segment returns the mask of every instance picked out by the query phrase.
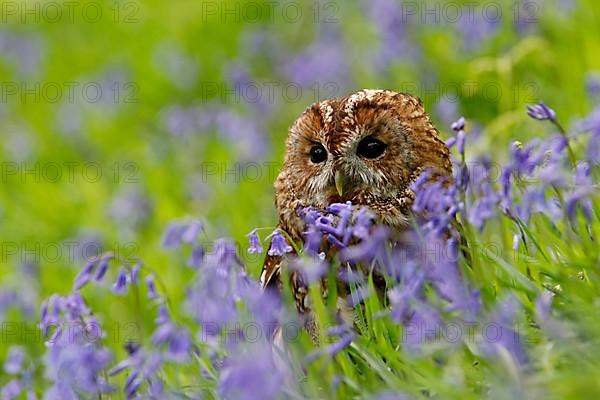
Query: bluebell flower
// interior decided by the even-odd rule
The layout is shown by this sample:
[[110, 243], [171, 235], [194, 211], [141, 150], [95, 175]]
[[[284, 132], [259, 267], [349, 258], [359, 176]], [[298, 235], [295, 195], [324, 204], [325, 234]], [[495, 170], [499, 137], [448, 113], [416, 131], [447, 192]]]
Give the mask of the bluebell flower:
[[385, 391], [379, 393], [372, 399], [377, 400], [409, 400], [412, 398], [408, 395], [403, 393], [392, 391], [385, 390]]
[[293, 248], [287, 243], [286, 239], [279, 229], [276, 229], [273, 233], [271, 237], [271, 245], [268, 251], [268, 256], [281, 256], [285, 254], [293, 251]]
[[540, 326], [544, 334], [548, 335], [551, 339], [564, 339], [575, 336], [571, 328], [566, 321], [560, 320], [552, 315], [552, 308], [554, 293], [545, 290], [536, 298], [535, 305], [535, 315], [536, 321]]
[[445, 143], [448, 148], [452, 148], [457, 142], [457, 137], [455, 136], [453, 136], [449, 138], [445, 141]]
[[169, 318], [164, 316], [164, 310], [163, 313], [158, 320], [159, 322], [157, 327], [152, 336], [152, 343], [155, 345], [167, 344], [168, 348], [165, 354], [168, 358], [177, 362], [184, 362], [188, 360], [192, 344], [189, 333], [184, 328], [178, 328]]
[[137, 261], [139, 262], [135, 263], [131, 269], [130, 278], [130, 282], [132, 285], [136, 285], [138, 284], [138, 280], [139, 274], [141, 267], [141, 262]]
[[588, 197], [594, 193], [593, 189], [587, 188], [578, 188], [568, 194], [565, 199], [565, 210], [566, 214], [571, 221], [575, 224], [577, 206], [580, 206], [583, 212], [585, 219], [589, 222], [591, 222], [593, 218], [593, 209], [591, 199]]
[[129, 399], [133, 398], [142, 383], [142, 379], [138, 378], [139, 374], [139, 370], [132, 370], [125, 380], [124, 389], [126, 396]]
[[512, 178], [513, 166], [509, 165], [502, 168], [500, 177], [501, 191], [501, 196], [503, 204], [505, 204], [506, 208], [510, 208], [512, 201]]
[[202, 264], [204, 257], [204, 249], [201, 244], [197, 244], [192, 247], [192, 249], [191, 253], [187, 261], [187, 266], [195, 268], [199, 268]]
[[[186, 305], [188, 312], [202, 326], [217, 326], [220, 330], [221, 324], [233, 323], [238, 316], [237, 303], [242, 297], [246, 286], [250, 284], [240, 261], [236, 254], [236, 249], [231, 242], [224, 240], [214, 242], [214, 251], [207, 253], [202, 271], [187, 290]], [[215, 335], [219, 332], [211, 332]]]
[[346, 61], [346, 57], [347, 50], [337, 28], [331, 27], [327, 28], [317, 39], [304, 48], [294, 54], [287, 60], [281, 63], [281, 69], [285, 77], [291, 82], [295, 83], [303, 88], [307, 88], [316, 83], [323, 87], [328, 84], [334, 83], [337, 85], [336, 89], [341, 90], [349, 84], [351, 75], [348, 63]]
[[181, 240], [186, 243], [192, 244], [198, 240], [199, 235], [203, 229], [203, 224], [199, 221], [193, 221], [189, 223], [181, 235]]
[[410, 39], [408, 33], [409, 24], [405, 17], [402, 5], [394, 0], [378, 0], [372, 1], [364, 0], [360, 2], [365, 10], [367, 15], [375, 28], [379, 40], [377, 45], [367, 57], [371, 62], [377, 74], [388, 73], [395, 62], [415, 60], [419, 55], [419, 49]]
[[533, 139], [524, 146], [521, 142], [516, 141], [511, 144], [510, 154], [513, 162], [512, 169], [519, 177], [532, 175], [537, 167], [541, 166], [545, 159], [546, 155], [542, 152], [536, 152], [535, 150], [540, 144], [540, 139]]
[[23, 390], [23, 387], [21, 383], [18, 379], [13, 379], [7, 383], [0, 391], [0, 396], [1, 394], [2, 399], [9, 400], [17, 399]]
[[324, 236], [322, 232], [314, 225], [308, 225], [307, 231], [303, 232], [304, 238], [304, 246], [303, 250], [307, 255], [316, 256], [320, 253]]
[[418, 269], [418, 264], [411, 260], [405, 263], [400, 275], [399, 283], [387, 292], [392, 308], [391, 315], [393, 320], [398, 323], [402, 323], [410, 317], [411, 302], [422, 297], [421, 291], [426, 278], [426, 272]]
[[586, 76], [586, 89], [587, 93], [590, 98], [594, 98], [600, 95], [600, 74], [597, 70], [593, 72], [589, 72]]
[[471, 204], [468, 209], [468, 221], [472, 224], [480, 231], [482, 231], [486, 221], [487, 221], [493, 218], [497, 215], [500, 198], [491, 188], [488, 184], [483, 189], [484, 193]]
[[259, 399], [272, 400], [282, 397], [284, 379], [281, 369], [274, 363], [272, 355], [273, 350], [265, 344], [259, 342], [254, 344], [250, 344], [233, 353], [226, 359], [219, 378], [218, 387], [218, 397], [236, 400], [250, 400]]
[[567, 179], [563, 172], [563, 169], [560, 164], [556, 163], [549, 163], [541, 169], [539, 173], [539, 177], [542, 182], [546, 186], [555, 188], [565, 188], [567, 185]]
[[[159, 374], [165, 361], [160, 352], [153, 350], [149, 351], [139, 345], [128, 349], [129, 354], [127, 358], [121, 361], [108, 371], [108, 376], [113, 376], [121, 373], [125, 371], [129, 371], [124, 383], [123, 390], [127, 398], [141, 397], [145, 397], [151, 393], [157, 393], [161, 398], [162, 383]], [[142, 387], [145, 382], [147, 394]]]
[[460, 130], [457, 134], [457, 149], [460, 155], [464, 157], [465, 150], [466, 138], [466, 134], [464, 130]]
[[101, 281], [108, 270], [109, 265], [110, 257], [103, 257], [98, 263], [96, 274], [94, 279], [97, 281]]
[[259, 254], [263, 252], [263, 247], [262, 247], [260, 238], [257, 233], [257, 229], [253, 229], [247, 236], [248, 237], [250, 242], [250, 246], [248, 250], [248, 253], [257, 253]]
[[182, 242], [182, 236], [186, 231], [187, 227], [179, 222], [173, 222], [169, 223], [163, 235], [161, 243], [163, 247], [169, 249], [178, 247]]
[[528, 105], [527, 108], [528, 112], [527, 113], [530, 117], [541, 121], [548, 120], [556, 124], [557, 123], [556, 114], [554, 110], [545, 105], [543, 101], [541, 101], [535, 105]]
[[472, 51], [478, 49], [486, 40], [495, 36], [501, 27], [500, 18], [489, 18], [481, 13], [474, 14], [462, 13], [459, 23], [455, 24], [462, 40], [463, 48], [467, 51]]
[[76, 278], [74, 285], [74, 289], [77, 290], [81, 289], [84, 286], [92, 279], [92, 273], [94, 270], [96, 264], [96, 260], [93, 260], [86, 263]]
[[375, 215], [372, 211], [365, 207], [358, 209], [355, 218], [354, 225], [352, 229], [352, 235], [359, 239], [366, 239], [370, 236], [370, 232], [374, 224], [375, 219]]
[[587, 143], [586, 158], [591, 164], [595, 165], [600, 164], [600, 106], [597, 106], [590, 114], [589, 116], [579, 123], [579, 130], [591, 133]]
[[154, 276], [150, 274], [146, 276], [147, 296], [150, 299], [154, 299], [160, 297], [157, 291], [156, 286], [154, 280]]
[[515, 331], [516, 317], [520, 307], [518, 302], [513, 297], [509, 297], [498, 302], [495, 308], [488, 317], [486, 322], [481, 328], [481, 335], [477, 344], [484, 355], [491, 358], [499, 358], [502, 350], [511, 356], [517, 367], [523, 367], [527, 364], [529, 359], [525, 350], [524, 343], [524, 338], [519, 331]]
[[44, 356], [45, 376], [53, 383], [53, 387], [48, 391], [53, 395], [49, 398], [76, 398], [84, 394], [92, 394], [107, 393], [115, 390], [104, 378], [103, 372], [110, 362], [112, 357], [111, 351], [101, 345], [98, 340], [89, 340], [98, 332], [91, 332], [91, 327], [98, 326], [89, 308], [78, 293], [73, 293], [65, 297], [55, 296], [48, 301], [48, 308], [53, 308], [43, 313], [45, 318], [42, 322], [42, 329], [45, 330], [44, 323], [48, 322], [50, 315], [54, 316], [55, 323], [65, 327], [68, 322], [71, 328], [67, 334], [58, 327], [52, 337], [46, 342], [47, 350]]
[[11, 346], [6, 357], [4, 365], [4, 371], [9, 374], [14, 375], [21, 372], [23, 367], [23, 363], [25, 356], [25, 352], [23, 348], [19, 346]]
[[378, 225], [373, 230], [370, 237], [354, 245], [344, 248], [340, 253], [340, 259], [344, 261], [358, 262], [370, 262], [371, 260], [384, 259], [386, 252], [386, 242], [390, 235], [390, 231], [386, 226]]
[[299, 272], [304, 282], [309, 285], [318, 281], [325, 276], [328, 270], [329, 265], [323, 262], [310, 259], [303, 259], [299, 258], [291, 261], [290, 264], [290, 268], [295, 271]]
[[122, 266], [119, 270], [116, 280], [112, 287], [112, 291], [117, 294], [123, 294], [127, 293], [127, 280], [128, 282], [127, 270], [123, 267]]
[[458, 133], [458, 132], [463, 131], [466, 125], [466, 120], [464, 117], [460, 117], [459, 119], [451, 124], [451, 129]]
[[442, 320], [438, 311], [433, 307], [425, 302], [417, 301], [412, 309], [410, 315], [404, 322], [405, 330], [403, 344], [407, 351], [417, 355], [423, 350], [423, 346], [428, 342], [434, 342], [439, 340], [442, 324]]

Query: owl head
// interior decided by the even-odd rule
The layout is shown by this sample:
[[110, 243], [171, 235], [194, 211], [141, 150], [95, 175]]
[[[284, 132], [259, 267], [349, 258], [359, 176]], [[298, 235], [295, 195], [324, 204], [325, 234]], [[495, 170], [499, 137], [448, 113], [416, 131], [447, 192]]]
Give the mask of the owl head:
[[432, 171], [438, 175], [452, 175], [448, 149], [431, 123], [421, 101], [412, 95], [385, 90], [362, 90], [348, 96], [329, 99], [314, 104], [307, 108], [291, 127], [287, 138], [284, 165], [276, 181], [276, 204], [280, 214], [280, 221], [284, 228], [294, 231], [303, 229], [297, 215], [298, 207], [312, 206], [322, 208], [334, 202], [351, 201], [354, 205], [369, 206], [383, 222], [392, 226], [406, 225], [406, 217], [415, 195], [410, 188], [412, 182], [425, 170]]

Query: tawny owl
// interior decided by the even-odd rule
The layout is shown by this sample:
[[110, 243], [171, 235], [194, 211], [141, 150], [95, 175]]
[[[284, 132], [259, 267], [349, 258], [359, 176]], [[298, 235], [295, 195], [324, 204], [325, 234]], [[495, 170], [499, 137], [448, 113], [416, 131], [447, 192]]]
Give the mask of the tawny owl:
[[[375, 213], [379, 221], [397, 231], [407, 229], [409, 212], [415, 195], [410, 186], [424, 170], [433, 170], [440, 175], [452, 175], [448, 149], [424, 110], [422, 102], [412, 95], [385, 90], [361, 90], [351, 95], [322, 101], [308, 107], [290, 128], [286, 143], [286, 153], [282, 170], [275, 183], [277, 208], [279, 212], [279, 227], [301, 246], [305, 227], [297, 211], [303, 207], [312, 206], [323, 209], [330, 203], [351, 201], [353, 205], [367, 206]], [[265, 288], [281, 288], [282, 268], [286, 268], [286, 261], [277, 256], [267, 256], [261, 275], [261, 282]], [[290, 271], [291, 286], [299, 313], [309, 313], [306, 300], [307, 290], [296, 272]]]

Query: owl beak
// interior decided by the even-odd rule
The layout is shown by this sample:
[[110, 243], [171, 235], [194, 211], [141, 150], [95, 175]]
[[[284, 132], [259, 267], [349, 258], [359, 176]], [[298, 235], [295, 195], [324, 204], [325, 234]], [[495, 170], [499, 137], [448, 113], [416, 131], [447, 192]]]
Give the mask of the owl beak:
[[338, 195], [341, 196], [343, 195], [344, 187], [345, 186], [347, 181], [345, 176], [338, 170], [335, 174], [335, 185]]

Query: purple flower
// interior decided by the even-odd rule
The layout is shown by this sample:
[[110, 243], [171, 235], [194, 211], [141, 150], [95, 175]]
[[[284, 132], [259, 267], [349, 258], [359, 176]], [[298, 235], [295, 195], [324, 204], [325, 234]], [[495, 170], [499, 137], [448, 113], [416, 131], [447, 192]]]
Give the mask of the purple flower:
[[458, 23], [455, 25], [462, 39], [465, 50], [471, 51], [476, 49], [483, 44], [485, 40], [494, 36], [498, 31], [501, 25], [500, 22], [501, 19], [490, 15], [489, 18], [485, 15], [471, 15], [467, 13], [463, 13]]
[[285, 254], [293, 251], [293, 249], [287, 242], [284, 236], [279, 229], [276, 229], [272, 235], [271, 240], [271, 245], [268, 251], [268, 256], [281, 256]]
[[424, 302], [417, 302], [409, 318], [405, 321], [404, 325], [405, 333], [404, 344], [409, 352], [417, 353], [421, 351], [423, 345], [430, 341], [436, 342], [437, 338], [436, 336], [440, 332], [442, 321], [438, 312], [431, 306]]
[[360, 208], [356, 214], [355, 219], [354, 225], [352, 231], [352, 235], [357, 238], [365, 240], [369, 238], [371, 229], [374, 223], [375, 215], [372, 211], [367, 208]]
[[567, 180], [564, 174], [560, 164], [553, 162], [554, 163], [549, 163], [541, 169], [539, 173], [539, 177], [543, 184], [550, 187], [557, 188], [565, 188], [567, 185]]
[[590, 114], [587, 118], [579, 123], [579, 130], [587, 132], [590, 131], [590, 137], [587, 144], [586, 160], [595, 165], [600, 163], [600, 106], [597, 106]]
[[96, 282], [97, 281], [101, 281], [108, 270], [110, 258], [106, 257], [104, 257], [99, 261], [95, 277]]
[[408, 33], [408, 29], [409, 25], [401, 4], [393, 0], [364, 0], [360, 2], [370, 20], [375, 28], [379, 39], [375, 47], [367, 57], [373, 65], [377, 73], [387, 73], [394, 62], [414, 60], [419, 54], [418, 47], [413, 44]]
[[464, 130], [460, 130], [457, 134], [457, 149], [459, 153], [463, 157], [465, 152], [466, 134]]
[[511, 356], [517, 366], [524, 366], [529, 361], [524, 346], [524, 339], [520, 333], [513, 328], [516, 322], [516, 318], [519, 308], [518, 302], [514, 298], [510, 297], [501, 301], [497, 304], [495, 309], [488, 318], [486, 323], [481, 328], [481, 335], [479, 339], [479, 347], [485, 356], [492, 358], [500, 357], [500, 352], [503, 350]]
[[553, 339], [564, 339], [572, 335], [571, 329], [569, 327], [566, 322], [560, 320], [551, 315], [554, 294], [548, 291], [543, 291], [538, 297], [535, 302], [535, 314], [536, 320], [543, 330], [543, 332]]
[[374, 398], [374, 400], [410, 400], [411, 398], [409, 395], [402, 393], [395, 392], [386, 390], [377, 394]]
[[594, 97], [600, 95], [600, 73], [597, 71], [593, 72], [589, 72], [586, 76], [586, 90], [588, 94], [588, 96], [593, 98]]
[[573, 178], [573, 182], [575, 186], [589, 187], [593, 186], [593, 182], [590, 175], [591, 171], [590, 165], [586, 162], [581, 162], [577, 164], [575, 173]]
[[235, 400], [244, 400], [263, 399], [267, 400], [279, 398], [281, 396], [284, 382], [281, 369], [274, 363], [272, 355], [274, 351], [268, 346], [259, 342], [246, 346], [232, 354], [226, 361], [219, 378], [218, 389], [219, 397]]
[[320, 279], [324, 277], [328, 270], [328, 264], [318, 261], [310, 259], [302, 259], [298, 258], [291, 261], [290, 265], [291, 269], [299, 272], [305, 284], [309, 285], [320, 280]]
[[402, 276], [399, 284], [388, 291], [388, 296], [392, 309], [391, 315], [393, 320], [398, 323], [402, 323], [410, 317], [410, 312], [409, 314], [411, 303], [416, 299], [420, 299], [422, 286], [425, 281], [426, 275], [424, 271], [417, 269], [417, 264], [413, 262], [411, 263], [405, 263], [405, 269], [402, 273]]
[[2, 399], [8, 400], [12, 400], [17, 398], [19, 394], [23, 391], [23, 387], [20, 381], [16, 379], [13, 379], [4, 386], [0, 392]]
[[129, 373], [126, 378], [123, 390], [127, 398], [140, 397], [145, 397], [142, 388], [142, 384], [146, 381], [148, 394], [153, 393], [158, 393], [160, 398], [162, 384], [158, 375], [159, 371], [164, 363], [164, 359], [161, 353], [153, 350], [148, 351], [140, 346], [128, 348], [129, 355], [126, 359], [121, 361], [112, 368], [108, 373], [110, 377], [129, 369]]
[[593, 218], [593, 209], [591, 199], [588, 197], [594, 193], [593, 189], [587, 188], [577, 188], [566, 196], [565, 201], [565, 208], [566, 214], [573, 224], [575, 223], [577, 206], [580, 206], [583, 212], [585, 219], [589, 222], [591, 222]]
[[219, 327], [213, 334], [217, 334], [222, 324], [233, 322], [238, 316], [237, 302], [241, 300], [247, 286], [252, 284], [249, 280], [237, 255], [235, 246], [231, 242], [224, 240], [218, 240], [213, 245], [214, 251], [207, 252], [202, 271], [187, 290], [186, 308], [201, 326]]
[[372, 260], [381, 259], [385, 259], [386, 251], [386, 242], [390, 235], [390, 231], [386, 226], [378, 225], [372, 230], [370, 238], [363, 240], [357, 244], [343, 249], [340, 254], [340, 259], [344, 261], [359, 262], [369, 262]]
[[594, 185], [591, 175], [591, 170], [590, 165], [586, 162], [580, 162], [576, 167], [576, 169], [572, 179], [574, 188], [565, 195], [565, 212], [568, 218], [574, 223], [576, 216], [577, 207], [580, 206], [587, 221], [591, 222], [593, 218], [593, 210], [591, 197], [597, 190]]
[[536, 105], [528, 105], [527, 108], [528, 112], [527, 113], [531, 118], [542, 121], [545, 120], [549, 120], [556, 124], [557, 122], [556, 115], [555, 111], [545, 105], [543, 101], [541, 101]]
[[204, 258], [204, 250], [202, 246], [202, 245], [197, 244], [192, 247], [192, 251], [187, 261], [187, 264], [189, 267], [198, 268], [201, 266]]
[[141, 266], [140, 262], [136, 262], [138, 263], [134, 264], [131, 270], [131, 272], [130, 281], [132, 285], [137, 285], [138, 281], [139, 272], [141, 268]]
[[261, 244], [261, 241], [256, 231], [258, 230], [254, 229], [246, 236], [248, 237], [250, 242], [250, 246], [248, 250], [248, 253], [259, 253], [259, 254], [263, 252], [263, 248]]
[[199, 221], [193, 221], [187, 226], [181, 235], [181, 240], [186, 243], [193, 244], [198, 238], [203, 229], [203, 224]]
[[157, 291], [153, 275], [148, 275], [146, 276], [147, 294], [147, 298], [152, 299], [160, 297]]
[[116, 281], [113, 285], [112, 287], [112, 291], [116, 294], [123, 294], [127, 293], [127, 271], [125, 268], [121, 267], [119, 270]]
[[418, 179], [412, 184], [411, 189], [416, 193], [416, 197], [411, 209], [418, 215], [425, 219], [425, 223], [420, 228], [426, 231], [432, 231], [438, 234], [448, 230], [452, 230], [452, 222], [458, 212], [462, 211], [463, 205], [458, 195], [459, 191], [464, 191], [468, 180], [468, 171], [465, 165], [461, 165], [461, 168], [456, 172], [460, 174], [455, 178], [455, 185], [445, 185], [442, 180], [438, 180], [433, 182], [429, 180], [429, 171], [424, 171]]
[[192, 344], [190, 336], [186, 330], [178, 328], [174, 323], [169, 320], [166, 320], [158, 326], [152, 336], [152, 344], [157, 345], [166, 344], [168, 349], [165, 354], [168, 359], [178, 362], [184, 362], [188, 360]]
[[536, 152], [535, 150], [540, 144], [540, 139], [535, 139], [523, 146], [521, 142], [516, 141], [511, 144], [511, 149], [510, 153], [513, 161], [513, 165], [506, 168], [517, 173], [519, 177], [533, 174], [536, 168], [542, 165], [545, 159], [545, 155], [544, 152]]
[[448, 148], [452, 148], [457, 142], [457, 137], [455, 136], [453, 136], [451, 137], [445, 141], [445, 143]]
[[464, 117], [460, 117], [457, 121], [452, 123], [451, 125], [452, 131], [453, 129], [456, 133], [457, 132], [463, 131], [466, 125], [466, 121]]
[[349, 84], [351, 74], [346, 59], [347, 50], [339, 32], [333, 29], [326, 29], [315, 41], [311, 43], [305, 48], [295, 53], [286, 61], [280, 64], [283, 73], [289, 81], [301, 86], [303, 88], [307, 88], [316, 83], [322, 87], [329, 87], [325, 85], [334, 83], [337, 92]]
[[177, 247], [181, 244], [183, 235], [186, 231], [187, 227], [178, 222], [171, 222], [167, 227], [163, 235], [162, 240], [162, 246], [168, 249]]
[[24, 348], [17, 346], [12, 346], [9, 351], [4, 364], [4, 371], [9, 374], [13, 375], [21, 372], [25, 355]]
[[84, 286], [90, 281], [92, 277], [92, 273], [95, 267], [96, 260], [87, 262], [76, 278], [74, 285], [74, 290], [79, 290]]
[[476, 199], [474, 203], [469, 206], [468, 211], [468, 220], [480, 231], [482, 231], [486, 221], [490, 220], [496, 216], [500, 198], [487, 184], [484, 189], [484, 193], [480, 195], [480, 197]]
[[[48, 322], [49, 316], [53, 316], [55, 323], [59, 325], [50, 339], [46, 342], [47, 350], [44, 356], [45, 377], [55, 384], [48, 392], [53, 394], [49, 398], [77, 398], [85, 394], [95, 394], [112, 392], [113, 388], [104, 378], [103, 372], [112, 358], [111, 352], [101, 345], [97, 330], [98, 324], [91, 314], [91, 310], [87, 307], [79, 293], [73, 293], [65, 297], [54, 296], [49, 299], [47, 307], [52, 309], [45, 312], [45, 321], [42, 321], [42, 328], [47, 334], [47, 327], [43, 324]], [[61, 326], [69, 326], [69, 332], [62, 332]]]

